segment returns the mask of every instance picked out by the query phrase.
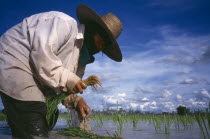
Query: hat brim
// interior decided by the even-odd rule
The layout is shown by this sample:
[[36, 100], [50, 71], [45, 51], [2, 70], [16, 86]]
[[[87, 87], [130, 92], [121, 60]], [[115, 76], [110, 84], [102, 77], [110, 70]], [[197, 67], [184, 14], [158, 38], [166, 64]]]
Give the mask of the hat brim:
[[115, 38], [107, 26], [103, 21], [101, 18], [94, 10], [87, 6], [83, 4], [80, 4], [77, 8], [77, 17], [80, 23], [83, 24], [87, 24], [92, 22], [96, 23], [102, 28], [109, 38], [109, 42], [111, 42], [108, 46], [107, 44], [105, 48], [102, 52], [110, 58], [115, 61], [120, 62], [122, 61], [122, 54], [119, 46]]

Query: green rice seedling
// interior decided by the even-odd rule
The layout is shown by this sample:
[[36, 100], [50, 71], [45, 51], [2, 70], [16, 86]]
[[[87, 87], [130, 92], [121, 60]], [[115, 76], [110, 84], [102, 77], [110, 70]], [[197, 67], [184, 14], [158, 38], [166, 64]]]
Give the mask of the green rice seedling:
[[100, 127], [103, 125], [103, 121], [104, 117], [102, 117], [101, 113], [100, 115], [96, 115], [92, 116], [92, 119], [95, 125], [95, 126]]
[[70, 126], [70, 122], [69, 122], [71, 118], [70, 114], [64, 114], [66, 115], [62, 114], [58, 116], [60, 117], [58, 118], [62, 118], [65, 119], [68, 126]]
[[153, 118], [153, 122], [156, 132], [157, 132], [161, 130], [161, 124], [159, 118], [159, 117], [153, 115], [152, 120]]
[[137, 127], [138, 121], [139, 120], [137, 115], [134, 115], [129, 118], [132, 120], [133, 128], [135, 129]]
[[210, 112], [209, 114], [208, 109], [206, 109], [206, 113], [205, 114], [200, 112], [199, 110], [199, 112], [195, 114], [196, 120], [200, 128], [202, 134], [204, 138], [205, 139], [207, 138], [208, 139], [210, 138], [210, 133], [209, 120]]
[[102, 125], [98, 124], [98, 120], [94, 118], [93, 119], [93, 115], [92, 118], [93, 122], [96, 127], [102, 127], [100, 126]]
[[179, 116], [179, 118], [185, 130], [186, 129], [188, 128], [188, 116]]
[[102, 127], [103, 123], [103, 117], [100, 113], [100, 115], [98, 115], [98, 119]]
[[123, 120], [122, 115], [121, 114], [117, 114], [117, 123], [119, 124], [119, 128], [120, 134], [122, 134]]
[[[119, 130], [118, 133], [121, 134], [122, 134], [123, 128], [123, 124], [125, 124], [125, 122], [130, 122], [133, 126], [133, 128], [137, 127], [137, 123], [140, 122], [142, 122], [146, 124], [153, 124], [156, 131], [157, 132], [162, 131], [169, 136], [171, 131], [170, 130], [171, 126], [174, 125], [178, 130], [178, 132], [181, 128], [185, 129], [189, 129], [187, 128], [192, 127], [196, 120], [194, 116], [188, 116], [168, 115], [127, 115], [129, 114], [124, 115], [117, 113], [116, 114], [110, 115], [106, 115], [100, 114], [100, 116], [98, 115], [94, 115], [92, 118], [98, 121], [99, 124], [101, 122], [99, 121], [110, 120], [111, 120], [117, 124]], [[207, 138], [209, 131], [207, 134], [207, 129], [209, 130], [208, 123], [207, 124], [208, 119], [207, 119], [209, 115], [206, 115], [203, 120], [201, 118], [200, 120], [202, 123], [202, 127]], [[207, 123], [203, 124], [203, 122], [204, 121]]]
[[[208, 123], [208, 128], [210, 131], [210, 113], [208, 108], [206, 108], [206, 115]], [[210, 106], [210, 101], [209, 103], [209, 108]]]
[[194, 125], [195, 121], [196, 121], [194, 116], [188, 116], [186, 117], [187, 121], [188, 128], [192, 129], [192, 128]]
[[66, 119], [70, 117], [70, 115], [68, 114], [61, 114], [60, 113], [59, 118], [63, 118]]
[[201, 116], [201, 120], [203, 124], [204, 128], [208, 138], [210, 138], [210, 137], [209, 133], [208, 128], [205, 121], [206, 121], [204, 116]]
[[117, 123], [120, 134], [122, 134], [122, 128], [124, 123], [123, 116], [122, 115], [117, 113], [118, 114], [116, 114], [113, 116], [112, 117], [113, 122]]
[[165, 130], [165, 134], [170, 135], [170, 118], [168, 116], [164, 115], [164, 122]]
[[210, 112], [207, 117], [208, 121], [208, 127], [210, 131]]
[[124, 113], [123, 118], [125, 123], [128, 123], [129, 121], [130, 116], [125, 114]]
[[[58, 114], [58, 110], [57, 108], [58, 104], [64, 100], [65, 98], [69, 96], [69, 93], [62, 93], [58, 95], [53, 94], [53, 95], [47, 97], [46, 99], [47, 113], [46, 117], [48, 124], [48, 130], [52, 130], [52, 129], [57, 121]], [[101, 86], [100, 80], [97, 76], [94, 75], [90, 76], [86, 79], [82, 81], [85, 82], [87, 86], [91, 86], [94, 90], [97, 90], [97, 87], [100, 86]]]
[[153, 124], [156, 132], [158, 132], [158, 128], [157, 128], [155, 119], [153, 119]]
[[180, 130], [180, 126], [179, 122], [180, 124], [179, 120], [179, 116], [175, 116], [175, 121], [174, 119], [175, 125], [175, 126], [178, 130], [179, 132]]
[[196, 114], [196, 116], [195, 114], [196, 120], [199, 126], [201, 131], [204, 138], [205, 139], [206, 139], [206, 137], [202, 123], [201, 116], [200, 114]]
[[88, 132], [80, 129], [81, 128], [77, 128], [67, 127], [69, 128], [65, 128], [63, 129], [58, 131], [57, 134], [60, 135], [64, 136], [77, 137], [89, 138], [94, 139], [115, 139], [119, 138], [118, 136], [114, 135], [114, 137], [110, 136], [111, 137], [107, 136], [101, 136], [96, 134], [92, 132]]

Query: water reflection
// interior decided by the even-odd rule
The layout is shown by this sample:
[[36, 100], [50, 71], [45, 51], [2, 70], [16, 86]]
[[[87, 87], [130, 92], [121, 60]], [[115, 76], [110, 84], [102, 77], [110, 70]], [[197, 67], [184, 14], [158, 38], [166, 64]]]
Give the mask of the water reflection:
[[0, 135], [11, 135], [11, 131], [7, 123], [5, 122], [0, 122]]
[[[199, 127], [196, 123], [192, 128], [186, 129], [180, 128], [180, 132], [172, 125], [170, 129], [170, 135], [166, 135], [163, 131], [156, 132], [153, 124], [151, 124], [143, 122], [138, 122], [136, 128], [133, 128], [132, 122], [128, 122], [123, 124], [123, 128], [121, 136], [127, 139], [140, 139], [138, 138], [147, 139], [199, 139], [203, 138], [200, 131]], [[91, 120], [91, 125], [92, 131], [99, 135], [108, 136], [107, 132], [112, 135], [115, 131], [119, 133], [119, 130], [118, 125], [111, 120], [103, 120], [103, 125], [99, 126], [100, 125], [95, 124], [95, 122]], [[0, 138], [8, 139], [11, 138], [11, 132], [6, 122], [0, 122]], [[68, 127], [67, 120], [63, 118], [59, 118], [53, 130], [57, 131], [57, 130]], [[53, 137], [54, 139], [58, 138], [61, 139], [61, 137]], [[66, 137], [62, 137], [63, 139], [67, 139]]]

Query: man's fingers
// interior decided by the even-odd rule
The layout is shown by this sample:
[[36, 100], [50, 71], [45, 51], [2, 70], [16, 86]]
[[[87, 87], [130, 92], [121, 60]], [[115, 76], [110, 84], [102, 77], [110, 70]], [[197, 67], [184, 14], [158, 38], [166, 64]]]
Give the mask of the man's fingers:
[[89, 107], [85, 107], [86, 118], [90, 118], [91, 114], [91, 111]]
[[75, 91], [73, 90], [70, 92], [73, 94], [75, 94]]
[[79, 93], [79, 89], [78, 91], [77, 84], [73, 89], [74, 94]]
[[88, 88], [87, 87], [87, 86], [82, 80], [81, 85], [81, 87], [84, 89]]
[[85, 116], [85, 112], [82, 106], [80, 109], [79, 107], [79, 112], [81, 117], [84, 118]]
[[79, 80], [73, 89], [72, 93], [79, 93], [79, 91], [82, 95], [83, 91], [84, 90], [88, 87], [87, 86], [81, 79], [80, 82]]
[[77, 85], [76, 83], [77, 90], [81, 93], [83, 93], [83, 90], [79, 82]]

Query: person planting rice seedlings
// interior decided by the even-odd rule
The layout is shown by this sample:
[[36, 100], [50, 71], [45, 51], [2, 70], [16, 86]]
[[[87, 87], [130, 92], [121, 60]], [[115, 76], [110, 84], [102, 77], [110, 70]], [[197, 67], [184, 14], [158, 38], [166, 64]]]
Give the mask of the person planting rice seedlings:
[[[72, 108], [72, 97], [71, 95], [69, 96], [64, 99], [62, 103], [67, 109], [71, 116], [71, 122], [70, 120], [71, 127], [78, 127], [83, 130], [87, 131], [91, 131], [90, 122], [90, 114], [86, 114], [84, 110], [82, 109], [78, 109], [81, 110], [83, 110], [81, 111], [80, 111], [80, 115], [78, 115], [77, 110], [76, 112], [75, 108], [79, 108], [82, 106], [80, 106], [81, 104], [76, 101], [79, 99], [84, 99], [80, 96], [77, 96], [77, 99], [75, 102], [76, 102]], [[85, 80], [84, 81], [87, 85], [92, 86], [95, 91], [97, 90], [97, 86], [99, 85], [100, 87], [101, 85], [99, 78], [96, 76], [90, 76]]]
[[[51, 130], [54, 126], [56, 123], [58, 116], [58, 111], [57, 107], [60, 102], [66, 107], [69, 112], [71, 116], [71, 127], [79, 127], [84, 130], [89, 131], [90, 131], [90, 127], [89, 123], [90, 113], [85, 112], [88, 111], [86, 110], [90, 111], [88, 107], [87, 108], [83, 106], [83, 103], [81, 104], [82, 101], [77, 102], [79, 101], [77, 100], [84, 99], [80, 96], [78, 96], [70, 95], [66, 93], [61, 93], [63, 94], [48, 96], [46, 100], [47, 110], [46, 118], [48, 123], [48, 129]], [[99, 78], [97, 76], [91, 75], [93, 76], [90, 76], [86, 79], [82, 81], [88, 86], [90, 86], [96, 91], [98, 86], [102, 86], [101, 85]], [[74, 97], [76, 97], [73, 106], [72, 104]], [[84, 100], [85, 106], [88, 106], [85, 101]], [[78, 116], [78, 112], [76, 111], [80, 111]]]
[[[72, 101], [68, 103], [74, 107], [75, 107], [79, 115], [83, 117], [91, 114], [90, 109], [84, 98], [78, 96], [77, 93], [82, 93], [86, 89], [87, 85], [82, 79], [87, 64], [93, 63], [95, 54], [102, 52], [114, 61], [121, 62], [122, 60], [122, 53], [116, 40], [122, 31], [122, 24], [118, 18], [113, 14], [110, 13], [100, 16], [92, 9], [86, 5], [80, 4], [77, 8], [77, 16], [80, 23], [77, 23], [75, 19], [61, 12], [53, 11], [36, 14], [26, 18], [20, 23], [10, 29], [0, 37], [0, 88], [1, 96], [8, 122], [12, 132], [12, 136], [23, 139], [36, 138], [47, 138], [49, 129], [53, 129], [53, 126], [49, 128], [46, 118], [47, 109], [47, 105], [45, 102], [45, 97], [64, 94], [70, 95]], [[58, 113], [58, 110], [51, 120], [56, 121]]]

